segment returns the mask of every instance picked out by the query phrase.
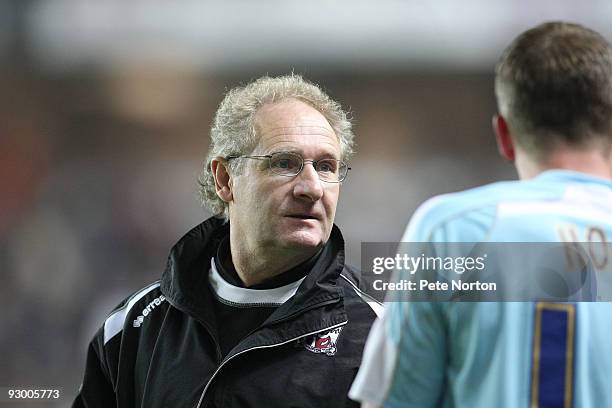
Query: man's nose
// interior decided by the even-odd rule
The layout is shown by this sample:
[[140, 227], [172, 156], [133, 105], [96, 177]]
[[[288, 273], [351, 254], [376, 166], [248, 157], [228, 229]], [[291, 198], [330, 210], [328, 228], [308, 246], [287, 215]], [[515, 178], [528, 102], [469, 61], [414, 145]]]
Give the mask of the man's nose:
[[294, 188], [294, 196], [303, 199], [314, 202], [321, 199], [324, 191], [323, 189], [322, 182], [312, 163], [313, 162], [305, 162], [302, 170], [296, 177], [297, 179]]

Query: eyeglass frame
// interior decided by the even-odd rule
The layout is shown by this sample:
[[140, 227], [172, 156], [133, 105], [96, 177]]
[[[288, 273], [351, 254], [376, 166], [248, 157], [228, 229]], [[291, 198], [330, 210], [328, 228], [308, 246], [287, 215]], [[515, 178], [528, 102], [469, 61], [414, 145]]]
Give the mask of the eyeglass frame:
[[[280, 151], [265, 155], [230, 155], [224, 158], [227, 161], [240, 158], [247, 158], [259, 160], [268, 160], [268, 168], [276, 175], [286, 177], [296, 177], [303, 171], [304, 165], [308, 162], [312, 163], [313, 167], [317, 173], [319, 180], [329, 183], [340, 183], [344, 181], [348, 175], [348, 174], [351, 169], [343, 160], [326, 158], [317, 160], [305, 159], [300, 154], [286, 151]], [[301, 161], [301, 166], [297, 173], [292, 175], [275, 173], [270, 162], [274, 154], [291, 154], [300, 157]], [[347, 170], [343, 177], [338, 179], [337, 181], [333, 181], [322, 179], [315, 167], [317, 163], [326, 160], [332, 160], [345, 165]]]

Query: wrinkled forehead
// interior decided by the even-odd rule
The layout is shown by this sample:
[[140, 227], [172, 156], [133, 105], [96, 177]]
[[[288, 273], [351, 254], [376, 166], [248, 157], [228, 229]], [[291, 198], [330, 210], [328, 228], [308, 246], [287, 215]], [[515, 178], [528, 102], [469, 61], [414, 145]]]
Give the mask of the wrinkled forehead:
[[255, 120], [254, 122], [256, 130], [261, 132], [266, 133], [275, 129], [290, 129], [302, 127], [319, 127], [324, 128], [333, 133], [333, 129], [323, 114], [313, 107], [305, 102], [295, 99], [286, 99], [278, 102], [266, 104], [259, 108], [255, 115]]
[[299, 137], [318, 136], [324, 136], [337, 139], [336, 135], [332, 128], [323, 126], [317, 123], [309, 123], [303, 122], [301, 123], [295, 123], [295, 126], [287, 126], [271, 128], [267, 128], [263, 127], [259, 129], [258, 134], [260, 137], [265, 136], [269, 138], [273, 138], [286, 136], [288, 137], [295, 136]]
[[295, 100], [287, 100], [274, 104], [264, 105], [257, 113], [255, 117], [255, 129], [260, 147], [267, 147], [283, 145], [318, 145], [326, 150], [330, 149], [339, 154], [340, 148], [338, 137], [325, 117], [313, 107], [303, 102]]
[[341, 148], [338, 139], [333, 131], [327, 128], [319, 126], [297, 126], [293, 127], [274, 128], [261, 134], [255, 149], [258, 154], [268, 154], [281, 151], [298, 153], [305, 157], [309, 157], [313, 158], [325, 156], [341, 159]]

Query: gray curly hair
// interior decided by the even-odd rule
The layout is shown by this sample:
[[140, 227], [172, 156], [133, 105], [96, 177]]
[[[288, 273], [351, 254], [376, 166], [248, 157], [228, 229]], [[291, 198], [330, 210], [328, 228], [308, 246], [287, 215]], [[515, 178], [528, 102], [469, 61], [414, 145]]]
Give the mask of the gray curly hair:
[[[292, 74], [278, 77], [262, 77], [244, 86], [233, 88], [228, 92], [217, 110], [210, 133], [211, 143], [204, 169], [198, 181], [201, 200], [212, 212], [216, 216], [228, 219], [228, 204], [217, 196], [214, 177], [211, 168], [211, 162], [213, 158], [249, 154], [254, 149], [258, 142], [254, 124], [255, 115], [262, 106], [288, 99], [296, 99], [311, 105], [326, 118], [339, 140], [342, 161], [348, 162], [353, 153], [354, 139], [351, 121], [339, 103], [330, 98], [319, 86], [305, 80], [300, 75]], [[239, 161], [230, 161], [230, 171], [239, 171]]]

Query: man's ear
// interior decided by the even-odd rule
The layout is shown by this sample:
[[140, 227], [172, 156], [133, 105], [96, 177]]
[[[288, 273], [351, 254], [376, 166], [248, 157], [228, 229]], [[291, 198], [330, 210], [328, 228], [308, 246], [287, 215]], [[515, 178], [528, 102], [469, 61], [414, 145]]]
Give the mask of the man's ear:
[[492, 123], [495, 135], [499, 153], [506, 160], [514, 162], [515, 158], [515, 151], [514, 142], [511, 135], [506, 119], [500, 114], [493, 115]]
[[224, 159], [220, 158], [221, 157], [212, 159], [211, 164], [211, 170], [215, 180], [216, 193], [224, 202], [228, 202], [232, 201], [233, 197], [232, 186], [232, 182], [231, 177], [228, 171], [228, 163]]

